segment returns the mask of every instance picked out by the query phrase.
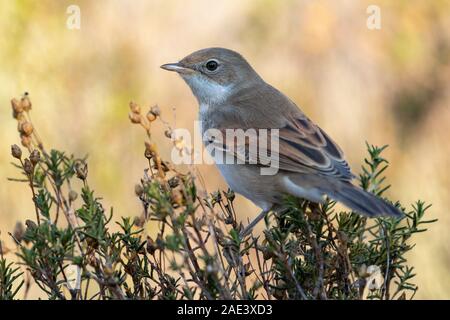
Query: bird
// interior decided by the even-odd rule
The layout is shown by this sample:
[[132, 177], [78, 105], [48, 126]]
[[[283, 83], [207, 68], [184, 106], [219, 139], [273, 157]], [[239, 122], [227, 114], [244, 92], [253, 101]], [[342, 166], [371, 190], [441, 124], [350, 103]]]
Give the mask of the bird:
[[[355, 212], [370, 217], [386, 216], [401, 217], [403, 213], [399, 209], [373, 194], [352, 183], [355, 177], [344, 157], [343, 151], [329, 135], [302, 112], [300, 108], [284, 94], [266, 82], [262, 78], [240, 53], [226, 48], [212, 47], [196, 51], [174, 63], [163, 64], [160, 68], [178, 73], [190, 88], [199, 105], [199, 118], [205, 146], [213, 146], [227, 157], [237, 161], [222, 161], [216, 164], [223, 177], [232, 190], [250, 200], [263, 210], [242, 232], [246, 234], [269, 212], [281, 206], [287, 194], [316, 203], [324, 203], [327, 198], [340, 202]], [[219, 134], [209, 136], [205, 133], [212, 130], [218, 134], [230, 130], [249, 131], [256, 132], [257, 137], [268, 130], [276, 132], [258, 152], [250, 147], [251, 139], [241, 139], [240, 143], [232, 139], [218, 139]], [[275, 159], [275, 174], [262, 174], [261, 169], [268, 166], [262, 149]], [[278, 143], [273, 148], [271, 143], [272, 139]]]

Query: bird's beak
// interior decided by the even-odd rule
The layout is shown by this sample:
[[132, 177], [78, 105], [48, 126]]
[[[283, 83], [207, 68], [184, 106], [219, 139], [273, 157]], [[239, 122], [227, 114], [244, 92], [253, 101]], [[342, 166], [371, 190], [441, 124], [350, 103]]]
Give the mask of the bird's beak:
[[170, 71], [174, 71], [181, 74], [185, 74], [192, 73], [194, 70], [185, 66], [184, 66], [179, 63], [167, 63], [169, 64], [164, 64], [160, 66], [162, 69]]

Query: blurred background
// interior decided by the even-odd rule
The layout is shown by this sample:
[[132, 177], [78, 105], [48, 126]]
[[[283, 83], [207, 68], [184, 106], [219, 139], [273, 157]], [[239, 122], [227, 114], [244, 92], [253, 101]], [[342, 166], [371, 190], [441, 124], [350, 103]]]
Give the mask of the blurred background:
[[[439, 222], [431, 226], [431, 231], [417, 237], [417, 246], [408, 257], [416, 268], [419, 298], [450, 298], [450, 185], [450, 14], [450, 1], [383, 1], [329, 1], [223, 0], [219, 1], [117, 0], [81, 1], [22, 0], [12, 1], [0, 0], [0, 227], [2, 240], [10, 244], [7, 233], [13, 229], [16, 221], [34, 217], [31, 198], [25, 185], [7, 181], [7, 177], [18, 177], [17, 171], [11, 166], [10, 145], [20, 142], [11, 114], [10, 99], [28, 90], [33, 104], [33, 120], [47, 146], [68, 151], [79, 156], [89, 155], [90, 184], [103, 199], [106, 207], [113, 206], [116, 215], [135, 216], [141, 213], [140, 204], [134, 194], [134, 185], [140, 178], [147, 161], [143, 156], [144, 132], [128, 122], [128, 102], [133, 99], [144, 106], [159, 105], [166, 120], [176, 127], [183, 127], [193, 131], [198, 107], [188, 87], [176, 75], [159, 69], [160, 64], [176, 61], [201, 47], [220, 46], [237, 50], [245, 56], [264, 79], [288, 95], [341, 145], [355, 173], [359, 172], [366, 151], [365, 141], [379, 145], [390, 144], [385, 154], [391, 163], [387, 173], [391, 188], [387, 194], [409, 208], [413, 201], [420, 199], [433, 204], [428, 218], [438, 218]], [[213, 166], [199, 166], [210, 192], [227, 187]], [[73, 30], [66, 28], [67, 6], [77, 4], [81, 11], [81, 29]], [[365, 11], [370, 4], [379, 6], [381, 13], [381, 30], [368, 30], [366, 23], [369, 14]], [[254, 215], [258, 209], [239, 196], [237, 209], [242, 219]], [[170, 157], [170, 144], [165, 140], [158, 145], [166, 159]], [[156, 125], [153, 131], [156, 140], [163, 139], [164, 127]]]

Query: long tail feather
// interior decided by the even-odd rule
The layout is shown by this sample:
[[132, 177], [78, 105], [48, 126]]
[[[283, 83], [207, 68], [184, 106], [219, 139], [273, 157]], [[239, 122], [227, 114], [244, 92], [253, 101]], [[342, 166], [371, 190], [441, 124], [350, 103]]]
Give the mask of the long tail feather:
[[404, 214], [399, 209], [370, 193], [365, 191], [364, 190], [349, 183], [344, 182], [339, 184], [337, 188], [333, 188], [333, 190], [323, 190], [329, 197], [342, 203], [358, 213], [366, 215], [370, 217], [383, 216], [391, 216], [400, 217]]

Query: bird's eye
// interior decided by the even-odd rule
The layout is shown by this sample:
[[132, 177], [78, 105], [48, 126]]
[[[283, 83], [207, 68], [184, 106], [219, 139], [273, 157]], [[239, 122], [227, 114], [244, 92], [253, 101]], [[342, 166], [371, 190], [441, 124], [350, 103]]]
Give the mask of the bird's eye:
[[210, 60], [206, 63], [206, 67], [208, 71], [215, 71], [218, 67], [218, 62], [214, 60]]

